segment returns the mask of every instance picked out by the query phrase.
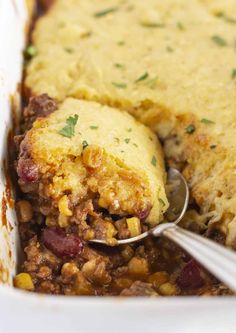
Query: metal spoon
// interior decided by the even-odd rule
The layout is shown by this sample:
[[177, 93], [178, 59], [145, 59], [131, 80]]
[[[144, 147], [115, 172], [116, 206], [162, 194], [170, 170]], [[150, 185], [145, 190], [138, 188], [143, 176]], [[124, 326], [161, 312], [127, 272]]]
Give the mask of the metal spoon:
[[[138, 236], [123, 240], [118, 240], [116, 245], [128, 244], [140, 241], [148, 236], [158, 237], [163, 236], [173, 241], [186, 251], [192, 256], [203, 266], [216, 277], [233, 290], [236, 291], [236, 253], [216, 243], [211, 240], [184, 229], [176, 225], [180, 222], [184, 215], [188, 206], [189, 200], [189, 191], [187, 183], [185, 179], [178, 170], [171, 168], [168, 172], [168, 184], [172, 184], [173, 188], [168, 195], [170, 206], [166, 215], [169, 222], [160, 224], [146, 232], [145, 232]], [[109, 245], [103, 240], [94, 239], [90, 242]]]

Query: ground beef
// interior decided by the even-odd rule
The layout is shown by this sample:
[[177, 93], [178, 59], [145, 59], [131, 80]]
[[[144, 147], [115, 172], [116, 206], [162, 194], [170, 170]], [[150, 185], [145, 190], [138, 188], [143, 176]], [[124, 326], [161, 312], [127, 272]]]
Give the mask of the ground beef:
[[[219, 295], [232, 294], [229, 289], [223, 286], [206, 272], [191, 259], [187, 263], [182, 259], [186, 257], [178, 247], [169, 246], [167, 240], [162, 240], [158, 241], [151, 238], [139, 245], [135, 244], [112, 248], [95, 245], [91, 246], [85, 243], [82, 250], [72, 257], [68, 256], [58, 256], [45, 246], [41, 234], [45, 227], [43, 223], [40, 228], [33, 230], [32, 225], [36, 223], [34, 220], [29, 223], [24, 223], [19, 230], [26, 246], [24, 250], [26, 258], [20, 270], [27, 273], [31, 276], [34, 286], [34, 290], [41, 293], [72, 295], [98, 295], [102, 296], [109, 295], [134, 296], [211, 295]], [[62, 244], [58, 247], [61, 248]]]
[[41, 117], [45, 117], [56, 110], [57, 109], [57, 105], [54, 99], [50, 98], [47, 94], [42, 94], [42, 95], [30, 97], [29, 101], [28, 106], [24, 109], [23, 114], [24, 117], [23, 128], [22, 127], [23, 132], [31, 128], [33, 123], [37, 118]]

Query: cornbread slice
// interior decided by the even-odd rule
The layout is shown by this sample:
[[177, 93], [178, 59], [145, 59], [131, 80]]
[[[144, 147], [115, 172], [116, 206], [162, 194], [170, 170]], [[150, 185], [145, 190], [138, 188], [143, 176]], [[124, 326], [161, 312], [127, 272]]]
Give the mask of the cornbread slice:
[[26, 84], [33, 94], [46, 92], [60, 102], [68, 96], [97, 101], [122, 108], [133, 114], [144, 123], [152, 127], [164, 141], [166, 154], [170, 161], [178, 162], [184, 166], [184, 173], [188, 180], [192, 190], [192, 195], [201, 208], [201, 213], [206, 216], [209, 225], [219, 228], [226, 234], [226, 244], [236, 248], [236, 69], [235, 52], [236, 20], [236, 2], [232, 0], [172, 0], [166, 1], [146, 0], [109, 1], [103, 0], [58, 0], [47, 14], [39, 20], [33, 33], [33, 42], [39, 52], [27, 68]]
[[[77, 217], [84, 212], [85, 207], [78, 206], [93, 199], [94, 210], [105, 209], [111, 214], [121, 217], [136, 216], [135, 225], [141, 221], [151, 225], [159, 224], [168, 206], [164, 185], [166, 178], [161, 148], [153, 132], [125, 112], [95, 103], [68, 98], [61, 104], [60, 108], [44, 118], [39, 118], [34, 123], [32, 129], [28, 131], [21, 145], [20, 157], [18, 163], [18, 172], [21, 187], [24, 192], [38, 194], [40, 199], [36, 202], [39, 208], [43, 200], [43, 206], [50, 206], [49, 210], [44, 208], [40, 211], [47, 216], [46, 223], [50, 225], [54, 222], [61, 227], [67, 227], [72, 223], [81, 223], [82, 218]], [[113, 228], [109, 238], [114, 235]], [[37, 187], [32, 187], [33, 182]]]

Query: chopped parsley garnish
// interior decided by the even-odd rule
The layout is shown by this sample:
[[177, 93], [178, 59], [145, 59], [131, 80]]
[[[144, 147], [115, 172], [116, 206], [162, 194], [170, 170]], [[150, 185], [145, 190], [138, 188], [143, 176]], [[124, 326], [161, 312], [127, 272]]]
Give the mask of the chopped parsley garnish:
[[59, 132], [62, 136], [70, 138], [75, 135], [75, 127], [77, 123], [78, 119], [78, 115], [76, 113], [74, 116], [70, 116], [70, 117], [66, 119], [66, 126], [62, 128]]
[[196, 129], [194, 125], [193, 124], [189, 124], [185, 129], [186, 133], [190, 134], [194, 133]]
[[24, 53], [25, 57], [30, 58], [34, 57], [37, 53], [37, 49], [32, 45], [30, 45], [25, 49]]
[[139, 83], [138, 82], [146, 80], [149, 76], [148, 72], [145, 72], [144, 74], [140, 76], [136, 81], [135, 79], [135, 83]]
[[83, 150], [89, 145], [87, 141], [85, 139], [82, 143]]
[[157, 160], [155, 156], [153, 156], [151, 162], [152, 165], [156, 167], [157, 163]]
[[166, 50], [170, 53], [174, 52], [174, 49], [172, 47], [168, 46], [167, 45]]
[[232, 76], [231, 74], [232, 78], [232, 79], [236, 79], [236, 69], [235, 67], [232, 71]]
[[158, 198], [158, 201], [164, 206], [165, 206], [165, 202], [160, 198]]
[[116, 87], [116, 88], [123, 89], [127, 88], [127, 84], [123, 83], [112, 82], [112, 85]]
[[125, 69], [125, 65], [119, 63], [115, 63], [117, 64], [114, 64], [114, 68], [115, 67], [119, 69]]
[[125, 45], [125, 41], [121, 40], [122, 41], [118, 41], [117, 43], [120, 47], [121, 46]]
[[164, 28], [165, 26], [165, 25], [161, 23], [151, 22], [141, 22], [141, 24], [143, 27], [150, 28]]
[[92, 125], [91, 124], [90, 129], [94, 130], [98, 129], [98, 126]]
[[116, 7], [111, 7], [113, 8], [108, 8], [102, 11], [96, 12], [94, 15], [94, 17], [98, 18], [103, 17], [111, 13], [113, 13], [117, 11], [119, 9]]
[[64, 50], [68, 53], [73, 53], [75, 51], [71, 48], [64, 48]]
[[127, 145], [130, 141], [130, 138], [127, 138], [124, 140]]
[[132, 132], [132, 128], [130, 128], [126, 131], [131, 132]]
[[216, 16], [223, 19], [224, 20], [229, 23], [231, 23], [236, 24], [236, 18], [234, 18], [224, 14], [223, 12], [219, 12]]
[[157, 76], [152, 78], [151, 78], [145, 81], [145, 85], [151, 88], [152, 89], [154, 89], [155, 88], [157, 83], [158, 78]]
[[185, 29], [184, 25], [180, 22], [177, 22], [177, 27], [179, 30], [184, 31]]
[[212, 36], [212, 39], [218, 46], [223, 47], [227, 46], [228, 44], [226, 40], [220, 36], [219, 35], [216, 35]]
[[210, 147], [210, 149], [215, 149], [217, 146], [218, 145], [212, 144]]
[[214, 121], [208, 120], [210, 119], [202, 118], [201, 121], [201, 123], [208, 124], [214, 124]]
[[133, 143], [134, 146], [138, 148], [138, 145], [135, 143]]

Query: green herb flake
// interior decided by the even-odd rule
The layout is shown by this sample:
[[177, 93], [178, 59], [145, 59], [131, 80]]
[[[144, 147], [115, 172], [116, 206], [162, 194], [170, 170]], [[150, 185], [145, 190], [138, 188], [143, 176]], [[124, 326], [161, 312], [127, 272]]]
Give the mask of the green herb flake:
[[151, 162], [151, 163], [155, 168], [157, 164], [157, 160], [155, 156], [153, 156]]
[[94, 17], [99, 18], [103, 17], [109, 14], [116, 12], [118, 9], [117, 7], [111, 7], [113, 8], [108, 8], [102, 11], [96, 12], [94, 15]]
[[118, 41], [117, 44], [117, 45], [121, 46], [125, 45], [125, 41], [121, 40], [122, 41]]
[[162, 206], [165, 206], [165, 202], [160, 198], [158, 198], [158, 200]]
[[164, 28], [165, 26], [165, 25], [161, 23], [151, 22], [141, 22], [141, 26], [142, 26], [146, 28]]
[[168, 46], [166, 48], [167, 52], [172, 53], [174, 52], [174, 49], [172, 47]]
[[149, 140], [152, 141], [153, 141], [153, 139], [150, 135], [149, 137]]
[[37, 53], [37, 51], [36, 47], [32, 46], [34, 45], [30, 45], [25, 49], [24, 54], [26, 58], [30, 58], [34, 57]]
[[127, 84], [123, 83], [112, 82], [112, 85], [117, 88], [122, 89], [126, 89], [127, 88]]
[[85, 139], [82, 143], [83, 150], [89, 145], [87, 141]]
[[133, 143], [133, 147], [134, 145], [137, 149], [138, 147], [139, 146], [135, 143]]
[[226, 16], [224, 16], [224, 20], [229, 23], [236, 24], [236, 19], [232, 17]]
[[178, 29], [182, 31], [186, 30], [185, 29], [184, 25], [180, 22], [176, 22], [178, 23], [176, 24]]
[[146, 80], [149, 76], [148, 72], [145, 72], [144, 74], [140, 76], [136, 81], [135, 79], [135, 83], [136, 83]]
[[185, 129], [185, 132], [189, 134], [190, 134], [194, 133], [196, 129], [194, 125], [193, 124], [189, 124]]
[[62, 128], [59, 132], [62, 136], [70, 138], [75, 135], [75, 127], [77, 123], [78, 119], [78, 115], [76, 113], [74, 116], [70, 116], [70, 117], [66, 119], [66, 126]]
[[215, 43], [216, 44], [221, 47], [224, 47], [228, 45], [227, 41], [225, 39], [218, 35], [214, 35], [213, 37], [212, 35], [212, 39]]
[[219, 18], [220, 18], [229, 23], [236, 24], [236, 18], [234, 18], [223, 13], [224, 12], [220, 12], [215, 15]]
[[127, 138], [124, 140], [127, 145], [130, 141], [130, 138]]
[[210, 144], [210, 149], [214, 149], [218, 146], [214, 144], [213, 144], [211, 146]]
[[125, 65], [119, 63], [115, 63], [117, 64], [114, 64], [114, 68], [115, 67], [119, 69], [125, 69], [126, 68]]
[[208, 120], [210, 119], [202, 118], [201, 121], [201, 123], [208, 124], [214, 124], [214, 121]]
[[235, 68], [232, 70], [232, 74], [231, 75], [232, 79], [236, 79], [236, 68]]
[[130, 128], [126, 131], [131, 132], [132, 132], [132, 128]]
[[145, 85], [152, 89], [153, 89], [155, 88], [157, 83], [158, 78], [157, 76], [146, 80], [144, 83]]
[[64, 48], [65, 52], [70, 53], [70, 54], [74, 52], [75, 51], [71, 48]]
[[91, 124], [90, 129], [95, 130], [99, 129], [98, 128], [98, 126], [92, 125]]

